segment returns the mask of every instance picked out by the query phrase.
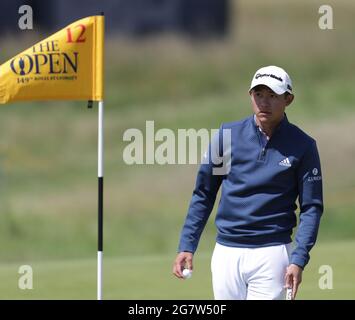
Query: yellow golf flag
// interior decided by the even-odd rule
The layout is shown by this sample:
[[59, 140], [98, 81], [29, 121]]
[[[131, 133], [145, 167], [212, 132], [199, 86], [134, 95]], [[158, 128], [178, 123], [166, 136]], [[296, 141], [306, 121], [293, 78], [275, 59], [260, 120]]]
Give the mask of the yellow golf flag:
[[104, 16], [91, 16], [77, 21], [24, 51], [0, 66], [0, 104], [18, 101], [43, 100], [91, 100], [98, 101], [103, 100], [103, 72], [104, 40]]

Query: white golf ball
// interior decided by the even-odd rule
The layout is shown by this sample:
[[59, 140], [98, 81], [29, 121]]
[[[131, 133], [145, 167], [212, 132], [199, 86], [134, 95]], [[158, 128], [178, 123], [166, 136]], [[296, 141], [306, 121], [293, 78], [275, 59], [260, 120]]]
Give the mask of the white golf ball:
[[184, 269], [183, 272], [183, 276], [186, 280], [187, 279], [191, 278], [192, 274], [192, 271], [188, 269]]

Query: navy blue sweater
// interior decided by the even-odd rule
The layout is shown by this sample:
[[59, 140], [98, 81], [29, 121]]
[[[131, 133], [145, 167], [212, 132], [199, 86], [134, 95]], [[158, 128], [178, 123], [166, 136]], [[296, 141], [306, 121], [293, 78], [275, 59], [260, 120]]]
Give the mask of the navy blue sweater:
[[[222, 245], [236, 247], [262, 247], [290, 243], [293, 230], [297, 223], [295, 211], [297, 207], [296, 203], [297, 197], [300, 208], [300, 219], [295, 238], [295, 248], [291, 255], [291, 262], [303, 268], [309, 262], [309, 252], [315, 243], [323, 208], [321, 167], [316, 142], [296, 126], [288, 122], [286, 114], [268, 142], [264, 145], [262, 135], [252, 116], [240, 121], [223, 124], [220, 129], [217, 139], [219, 139], [218, 154], [226, 158], [227, 148], [222, 148], [223, 129], [230, 129], [231, 137], [230, 150], [230, 172], [220, 175], [215, 175], [213, 170], [218, 167], [212, 159], [201, 165], [198, 174], [188, 212], [181, 234], [180, 242], [178, 251], [195, 252], [202, 232], [213, 208], [219, 188], [222, 184], [221, 196], [215, 221], [218, 233], [216, 241]], [[214, 144], [210, 144], [209, 150], [210, 154]]]

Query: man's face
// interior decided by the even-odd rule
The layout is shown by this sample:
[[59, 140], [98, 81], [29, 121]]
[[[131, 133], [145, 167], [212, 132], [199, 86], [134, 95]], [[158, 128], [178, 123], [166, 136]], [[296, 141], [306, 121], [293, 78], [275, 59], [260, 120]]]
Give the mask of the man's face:
[[287, 106], [291, 103], [293, 99], [293, 95], [289, 95], [281, 94], [283, 95], [278, 95], [268, 87], [263, 85], [259, 85], [251, 90], [250, 94], [251, 98], [253, 111], [259, 121], [263, 125], [276, 125], [282, 120], [286, 106]]

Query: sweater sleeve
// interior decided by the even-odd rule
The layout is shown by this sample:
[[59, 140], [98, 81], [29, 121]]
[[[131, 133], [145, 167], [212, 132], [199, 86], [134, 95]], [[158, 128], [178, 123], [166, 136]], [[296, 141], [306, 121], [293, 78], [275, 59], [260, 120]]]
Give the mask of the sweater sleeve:
[[309, 253], [316, 241], [321, 216], [323, 212], [322, 178], [319, 156], [315, 140], [307, 150], [304, 155], [299, 166], [297, 174], [298, 178], [299, 203], [300, 207], [300, 219], [295, 238], [296, 246], [291, 256], [291, 263], [292, 263], [304, 268], [310, 259]]
[[223, 142], [222, 129], [223, 125], [218, 132], [212, 139], [198, 172], [195, 185], [186, 218], [181, 232], [178, 252], [186, 251], [194, 253], [196, 251], [200, 237], [203, 231], [214, 205], [219, 188], [224, 177], [224, 175], [217, 171], [224, 165], [223, 150], [222, 146]]

